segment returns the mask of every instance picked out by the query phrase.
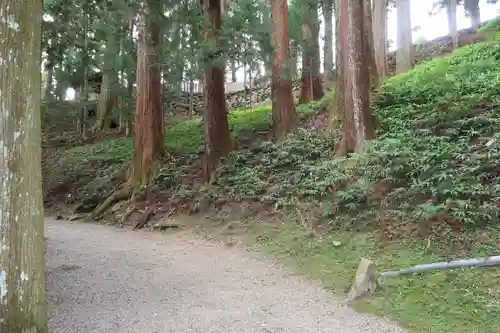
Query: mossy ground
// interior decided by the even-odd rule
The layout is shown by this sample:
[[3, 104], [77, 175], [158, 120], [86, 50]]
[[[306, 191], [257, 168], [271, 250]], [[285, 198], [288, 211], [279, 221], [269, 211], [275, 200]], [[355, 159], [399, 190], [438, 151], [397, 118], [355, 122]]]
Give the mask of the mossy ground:
[[[270, 123], [271, 108], [233, 111], [230, 115], [231, 131], [234, 138], [244, 143], [226, 159], [217, 174], [217, 183], [193, 187], [193, 165], [202, 149], [202, 126], [199, 120], [183, 121], [166, 129], [165, 145], [176, 159], [160, 173], [157, 183], [169, 202], [204, 201], [219, 206], [221, 202], [230, 205], [257, 204], [272, 213], [283, 212], [284, 222], [273, 228], [259, 228], [255, 217], [240, 218], [246, 225], [245, 231], [258, 237], [258, 247], [300, 267], [306, 275], [319, 279], [328, 287], [340, 293], [347, 291], [361, 256], [372, 259], [380, 271], [451, 259], [491, 255], [500, 252], [499, 212], [500, 136], [500, 42], [491, 41], [462, 48], [448, 56], [425, 63], [408, 72], [385, 81], [373, 96], [373, 110], [379, 124], [377, 140], [370, 143], [362, 153], [339, 159], [333, 158], [332, 148], [337, 139], [318, 130], [300, 129], [278, 144], [267, 141], [266, 136]], [[500, 290], [498, 286], [500, 268], [470, 268], [389, 279], [381, 291], [356, 305], [359, 310], [386, 315], [417, 332], [455, 333], [470, 332], [500, 332]], [[132, 147], [130, 139], [119, 139], [67, 150], [54, 170], [80, 172], [88, 168], [124, 163], [130, 160]], [[326, 100], [298, 108], [303, 117], [312, 116]], [[314, 230], [317, 237], [308, 237], [304, 228]]]

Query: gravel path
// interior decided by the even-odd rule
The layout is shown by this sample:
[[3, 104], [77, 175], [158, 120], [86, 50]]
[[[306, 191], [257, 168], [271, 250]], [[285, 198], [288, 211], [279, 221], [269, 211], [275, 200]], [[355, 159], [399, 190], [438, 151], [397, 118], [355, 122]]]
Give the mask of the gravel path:
[[191, 333], [324, 333], [328, 332], [357, 333], [406, 332], [383, 319], [359, 314], [344, 306], [329, 293], [318, 286], [306, 281], [263, 259], [259, 259], [244, 251], [205, 241], [186, 233], [161, 234], [144, 231], [133, 232], [100, 225], [67, 222], [46, 219], [47, 250], [46, 255], [47, 279], [47, 292], [50, 314], [49, 326], [52, 333]]

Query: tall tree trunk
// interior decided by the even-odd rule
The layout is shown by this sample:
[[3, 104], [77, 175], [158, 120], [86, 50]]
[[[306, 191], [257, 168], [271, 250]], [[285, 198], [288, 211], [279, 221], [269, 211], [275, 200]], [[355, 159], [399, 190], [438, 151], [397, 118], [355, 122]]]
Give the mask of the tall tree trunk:
[[265, 84], [268, 84], [270, 81], [272, 77], [272, 56], [270, 59], [266, 59], [264, 62], [264, 80]]
[[[128, 65], [125, 70], [126, 70], [127, 85], [126, 92], [127, 96], [126, 100], [125, 121], [125, 134], [128, 138], [132, 131], [132, 123], [134, 111], [133, 97], [134, 93], [134, 84], [136, 80], [136, 74], [133, 69]], [[126, 36], [125, 45], [134, 45], [133, 31], [135, 24], [135, 15], [131, 15], [128, 20], [128, 26], [126, 30]], [[133, 53], [131, 56], [137, 63], [137, 53], [135, 53], [135, 58]]]
[[251, 99], [250, 101], [248, 100], [249, 94], [249, 92], [251, 97], [251, 90], [247, 89], [247, 85], [248, 81], [247, 76], [247, 71], [246, 56], [243, 62], [242, 66], [243, 70], [243, 82], [244, 94], [243, 98], [245, 106], [245, 108], [249, 108], [251, 104]]
[[50, 100], [52, 97], [53, 83], [54, 73], [54, 69], [53, 65], [49, 65], [51, 66], [48, 66], [47, 74], [47, 78], [45, 90], [44, 95], [44, 100]]
[[[129, 96], [127, 94], [127, 88], [122, 86], [123, 79], [127, 76], [125, 63], [122, 60], [119, 70], [119, 74], [120, 82], [119, 87], [120, 95], [118, 99], [119, 101], [119, 133], [126, 132], [128, 115], [127, 109]], [[128, 32], [128, 25], [126, 20], [125, 23], [122, 22], [123, 25], [120, 32], [119, 54], [122, 55], [127, 52], [125, 48]]]
[[203, 164], [204, 175], [207, 181], [212, 181], [221, 158], [227, 155], [231, 149], [232, 143], [229, 131], [228, 117], [227, 115], [228, 111], [225, 96], [225, 84], [224, 65], [222, 59], [222, 51], [220, 45], [221, 11], [221, 0], [200, 0], [204, 14], [209, 25], [204, 34], [205, 41], [215, 47], [206, 55], [205, 64], [205, 87], [204, 91], [206, 112], [204, 121], [205, 127], [205, 154]]
[[290, 54], [290, 61], [289, 59], [290, 67], [289, 65], [290, 71], [290, 78], [292, 81], [297, 78], [297, 70], [298, 52], [298, 48], [295, 41], [289, 41], [290, 47], [289, 56]]
[[323, 7], [324, 25], [325, 32], [324, 41], [324, 65], [323, 63], [324, 70], [325, 80], [333, 80], [334, 77], [333, 72], [333, 0], [323, 0], [322, 3]]
[[309, 1], [307, 4], [307, 10], [305, 22], [302, 26], [303, 43], [302, 62], [301, 92], [299, 100], [299, 103], [307, 103], [313, 100], [318, 100], [322, 98], [324, 94], [323, 89], [323, 84], [320, 72], [319, 38], [319, 23], [317, 7], [313, 1]]
[[452, 38], [453, 48], [454, 49], [458, 48], [459, 44], [457, 25], [457, 0], [450, 0], [450, 4], [447, 7], [448, 25], [449, 33]]
[[252, 64], [250, 61], [248, 72], [249, 90], [250, 94], [249, 99], [249, 103], [248, 108], [250, 108], [252, 107], [253, 99], [253, 84], [254, 80], [252, 76]]
[[287, 65], [289, 61], [288, 19], [288, 7], [287, 0], [271, 0], [272, 38], [273, 51], [272, 56], [272, 67], [273, 73], [271, 86], [272, 104], [273, 132], [275, 139], [281, 139], [295, 127], [298, 119], [294, 102], [292, 91], [292, 81], [290, 77], [290, 73], [287, 73]]
[[55, 91], [56, 99], [59, 101], [64, 101], [66, 96], [67, 90], [67, 83], [65, 82], [57, 82]]
[[231, 61], [231, 81], [232, 83], [236, 83], [237, 82], [237, 78], [236, 74], [237, 70], [236, 62], [233, 58]]
[[471, 26], [474, 30], [478, 29], [481, 24], [480, 14], [479, 1], [480, 0], [464, 0], [464, 5], [466, 13], [470, 18], [471, 24]]
[[105, 70], [103, 73], [100, 92], [98, 100], [97, 114], [97, 118], [96, 123], [93, 129], [93, 132], [101, 131], [109, 129], [112, 112], [113, 108], [117, 105], [117, 95], [114, 87], [116, 80], [114, 69], [109, 70]]
[[364, 25], [369, 23], [362, 19], [365, 17], [364, 9], [365, 7], [364, 0], [340, 0], [339, 14], [341, 22], [340, 21], [341, 65], [340, 72], [344, 79], [342, 83], [346, 85], [342, 88], [343, 98], [342, 112], [343, 118], [343, 131], [341, 145], [337, 153], [342, 154], [356, 152], [360, 150], [366, 140], [375, 139], [375, 133], [369, 99], [370, 95], [370, 86], [366, 78], [369, 74], [368, 61], [366, 52], [367, 38]]
[[0, 174], [2, 179], [0, 188], [0, 332], [27, 332], [48, 333], [45, 295], [43, 207], [41, 181], [41, 122], [40, 118], [41, 86], [40, 66], [42, 1], [36, 0], [25, 0], [21, 5], [15, 0], [3, 0], [1, 7], [0, 34], [2, 38], [0, 45], [0, 59], [4, 60], [0, 69], [0, 150]]
[[372, 20], [372, 10], [371, 1], [364, 1], [363, 13], [364, 17], [363, 31], [365, 44], [365, 51], [366, 61], [368, 61], [368, 65], [370, 82], [370, 89], [371, 89], [378, 85], [379, 76], [376, 63], [374, 47], [373, 27]]
[[324, 97], [323, 82], [323, 78], [321, 74], [320, 49], [319, 43], [320, 33], [320, 21], [318, 15], [318, 9], [316, 5], [312, 13], [312, 49], [313, 53], [312, 54], [311, 72], [313, 89], [313, 100], [319, 100]]
[[[344, 102], [345, 80], [345, 76], [343, 70], [344, 66], [343, 62], [344, 58], [343, 53], [345, 51], [341, 42], [340, 28], [340, 22], [339, 10], [340, 2], [345, 0], [336, 0], [334, 9], [335, 13], [334, 17], [335, 19], [335, 67], [336, 80], [335, 87], [335, 103], [332, 103], [329, 107], [329, 129], [330, 133], [334, 133], [337, 129], [337, 118], [342, 115]], [[345, 24], [345, 19], [341, 21]]]
[[137, 85], [136, 110], [133, 141], [134, 147], [130, 180], [132, 187], [149, 184], [159, 170], [162, 156], [164, 152], [164, 122], [162, 96], [161, 73], [160, 63], [158, 58], [162, 41], [161, 25], [163, 18], [161, 0], [148, 0], [145, 9], [145, 25], [142, 29], [138, 43], [136, 79]]
[[410, 0], [397, 0], [397, 40], [396, 63], [396, 73], [402, 73], [412, 68], [413, 62], [412, 28], [411, 25], [411, 11]]
[[308, 103], [313, 100], [313, 89], [312, 66], [312, 56], [311, 58], [312, 48], [310, 42], [312, 33], [311, 30], [307, 24], [302, 24], [303, 45], [301, 58], [302, 62], [301, 76], [300, 85], [300, 91], [299, 104], [303, 104]]
[[127, 94], [126, 111], [126, 115], [125, 134], [127, 137], [133, 133], [131, 133], [132, 127], [132, 117], [134, 109], [133, 100], [134, 87], [133, 86], [135, 82], [135, 75], [133, 75], [132, 70], [128, 68], [127, 73]]
[[373, 33], [374, 47], [375, 59], [377, 68], [377, 72], [380, 77], [385, 77], [388, 75], [388, 71], [387, 46], [387, 29], [386, 31], [387, 13], [386, 0], [374, 0], [373, 5]]
[[[109, 129], [110, 122], [113, 108], [116, 107], [119, 95], [116, 90], [117, 76], [117, 65], [115, 61], [116, 54], [120, 54], [120, 36], [121, 32], [117, 33], [109, 33], [106, 48], [104, 55], [104, 65], [100, 92], [98, 100], [97, 117], [97, 121], [93, 128], [93, 132], [101, 131]], [[114, 24], [119, 24], [115, 20]]]
[[[193, 77], [191, 74], [189, 77], [189, 110], [188, 115], [189, 119], [193, 119], [194, 107], [194, 82]], [[191, 67], [193, 66], [191, 63]]]
[[82, 93], [83, 104], [80, 111], [78, 122], [78, 128], [84, 139], [86, 138], [87, 130], [88, 106], [89, 93], [88, 90], [88, 71], [89, 63], [88, 42], [89, 8], [89, 0], [86, 0], [82, 7], [83, 15], [83, 23], [84, 45], [82, 58], [83, 68], [83, 95]]

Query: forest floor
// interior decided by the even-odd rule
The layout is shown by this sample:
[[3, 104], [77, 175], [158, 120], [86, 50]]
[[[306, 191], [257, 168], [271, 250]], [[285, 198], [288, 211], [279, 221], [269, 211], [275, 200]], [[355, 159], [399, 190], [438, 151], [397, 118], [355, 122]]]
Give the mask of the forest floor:
[[46, 253], [47, 289], [49, 308], [49, 328], [52, 333], [218, 333], [224, 332], [253, 333], [323, 333], [335, 332], [352, 333], [406, 333], [386, 319], [360, 314], [345, 305], [342, 299], [333, 297], [318, 284], [307, 281], [291, 270], [282, 267], [258, 254], [204, 239], [189, 232], [158, 233], [121, 229], [90, 223], [86, 224], [46, 219], [47, 249]]
[[[347, 293], [361, 256], [372, 259], [380, 271], [452, 259], [489, 256], [500, 252], [499, 208], [500, 158], [500, 42], [496, 40], [463, 47], [449, 55], [417, 66], [411, 71], [385, 80], [372, 97], [378, 137], [362, 153], [343, 158], [334, 158], [334, 148], [340, 134], [338, 130], [326, 133], [327, 117], [323, 108], [333, 100], [331, 92], [322, 100], [298, 107], [302, 120], [300, 128], [278, 144], [268, 141], [272, 110], [268, 107], [230, 111], [230, 132], [239, 144], [218, 170], [216, 183], [208, 185], [201, 180], [199, 161], [203, 148], [203, 133], [201, 120], [188, 120], [169, 125], [166, 131], [165, 144], [169, 158], [152, 187], [134, 202], [134, 211], [128, 210], [130, 202], [118, 203], [102, 219], [116, 225], [134, 224], [148, 211], [154, 216], [148, 224], [154, 229], [176, 228], [186, 231], [197, 230], [228, 245], [242, 244], [278, 258], [337, 294]], [[491, 333], [500, 331], [500, 296], [498, 267], [433, 272], [390, 279], [375, 294], [354, 304], [355, 309], [390, 317], [414, 332], [451, 333]], [[44, 177], [45, 203], [64, 216], [87, 212], [105, 199], [123, 179], [132, 151], [131, 138], [116, 138], [66, 149], [58, 147], [44, 149]], [[185, 214], [197, 217], [179, 220]]]

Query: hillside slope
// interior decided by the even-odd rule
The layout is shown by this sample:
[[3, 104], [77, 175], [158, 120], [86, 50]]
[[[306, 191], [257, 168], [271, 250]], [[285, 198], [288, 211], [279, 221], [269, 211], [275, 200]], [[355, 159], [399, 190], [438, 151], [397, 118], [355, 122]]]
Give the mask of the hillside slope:
[[[500, 43], [498, 39], [461, 48], [449, 55], [417, 66], [412, 71], [387, 79], [373, 96], [373, 108], [379, 124], [378, 139], [370, 142], [362, 153], [335, 159], [332, 147], [338, 139], [311, 128], [298, 129], [279, 144], [266, 141], [271, 116], [269, 107], [230, 113], [231, 132], [241, 145], [221, 166], [214, 184], [204, 185], [199, 178], [199, 154], [203, 150], [200, 121], [185, 121], [168, 128], [165, 141], [172, 158], [159, 175], [155, 187], [138, 207], [146, 205], [159, 215], [168, 212], [194, 212], [210, 208], [214, 214], [229, 216], [231, 233], [257, 234], [262, 246], [302, 267], [305, 273], [319, 279], [340, 293], [348, 288], [360, 257], [373, 258], [380, 270], [459, 257], [482, 256], [499, 252], [500, 157]], [[358, 303], [358, 308], [390, 315], [415, 331], [441, 333], [498, 332], [500, 307], [499, 269], [465, 269], [393, 279], [374, 298]], [[86, 210], [91, 209], [111, 192], [123, 173], [123, 165], [130, 161], [132, 146], [130, 139], [119, 139], [71, 149], [51, 169], [58, 177], [50, 178], [58, 184], [82, 181], [73, 185], [70, 203], [83, 202]], [[316, 112], [321, 101], [298, 109], [304, 118]], [[113, 214], [106, 217], [121, 222], [120, 207], [115, 207]]]

